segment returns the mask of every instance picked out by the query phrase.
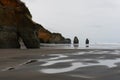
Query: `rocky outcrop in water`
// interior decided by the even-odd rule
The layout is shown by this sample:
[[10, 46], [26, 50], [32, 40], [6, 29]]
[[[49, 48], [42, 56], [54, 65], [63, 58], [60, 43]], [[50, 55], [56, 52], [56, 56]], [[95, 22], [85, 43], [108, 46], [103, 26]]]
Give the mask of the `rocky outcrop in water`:
[[37, 25], [32, 21], [32, 17], [28, 9], [25, 5], [24, 3], [19, 0], [0, 0], [0, 48], [20, 48], [19, 39], [20, 38], [22, 39], [24, 43], [27, 48], [39, 48], [39, 42], [37, 37], [35, 33], [36, 33], [36, 29], [35, 25]]
[[79, 42], [79, 40], [75, 35], [73, 43], [76, 44], [80, 43]]

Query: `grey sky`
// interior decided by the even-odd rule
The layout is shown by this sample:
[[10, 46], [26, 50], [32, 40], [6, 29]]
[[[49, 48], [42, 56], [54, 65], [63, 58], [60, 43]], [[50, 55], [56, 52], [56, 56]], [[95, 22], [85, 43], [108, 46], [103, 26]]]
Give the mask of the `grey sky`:
[[120, 36], [119, 38], [120, 30], [120, 0], [21, 0], [24, 1], [29, 8], [33, 16], [33, 20], [43, 25], [44, 27], [52, 32], [58, 32], [63, 34], [63, 36], [68, 37], [70, 37], [72, 40], [74, 36], [78, 36], [78, 37], [82, 43], [86, 39], [84, 38], [89, 38], [93, 43], [100, 42], [120, 42]]

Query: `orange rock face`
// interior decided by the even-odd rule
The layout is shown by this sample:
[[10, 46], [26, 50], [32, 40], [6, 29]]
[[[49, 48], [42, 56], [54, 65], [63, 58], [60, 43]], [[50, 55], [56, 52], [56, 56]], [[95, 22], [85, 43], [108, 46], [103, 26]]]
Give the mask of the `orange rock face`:
[[18, 0], [0, 0], [0, 19], [1, 17], [0, 21], [1, 23], [0, 24], [11, 26], [14, 26], [12, 25], [17, 26], [22, 23], [23, 23], [24, 18], [26, 17], [26, 20], [28, 16], [28, 20], [32, 22], [30, 18], [32, 18], [30, 13], [28, 9], [24, 4], [25, 3], [23, 3]]
[[66, 39], [59, 33], [51, 33], [51, 32], [47, 30], [43, 27], [41, 25], [37, 24], [38, 29], [37, 34], [39, 39], [41, 43], [71, 43], [71, 40], [70, 39]]
[[41, 31], [37, 32], [39, 33], [38, 37], [41, 41], [41, 42], [45, 43], [49, 43], [50, 37], [51, 39], [51, 34]]
[[[18, 0], [0, 0], [0, 4], [4, 6], [15, 7], [19, 6], [18, 1]], [[19, 1], [19, 2], [20, 2], [21, 1]]]
[[44, 27], [38, 24], [37, 25], [38, 29], [37, 34], [40, 41], [40, 42], [45, 43], [49, 43], [49, 41], [51, 37], [52, 33], [44, 28]]

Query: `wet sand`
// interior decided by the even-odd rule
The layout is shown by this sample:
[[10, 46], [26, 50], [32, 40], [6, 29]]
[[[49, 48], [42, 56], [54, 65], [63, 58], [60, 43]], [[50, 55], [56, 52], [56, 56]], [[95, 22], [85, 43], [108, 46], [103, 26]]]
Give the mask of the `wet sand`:
[[32, 49], [34, 50], [28, 49], [30, 50], [24, 49], [20, 49], [22, 50], [16, 49], [10, 50], [2, 49], [4, 50], [0, 50], [0, 80], [120, 80], [120, 50], [116, 49]]

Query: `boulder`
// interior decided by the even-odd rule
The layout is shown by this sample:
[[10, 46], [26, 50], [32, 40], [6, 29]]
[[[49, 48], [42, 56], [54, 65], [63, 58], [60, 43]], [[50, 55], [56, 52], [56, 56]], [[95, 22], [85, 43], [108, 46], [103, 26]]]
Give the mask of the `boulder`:
[[0, 48], [20, 48], [19, 38], [21, 38], [22, 39], [24, 43], [27, 48], [39, 48], [39, 42], [38, 38], [36, 34], [36, 22], [35, 24], [32, 20], [32, 17], [28, 9], [25, 5], [24, 3], [19, 0], [0, 0]]

